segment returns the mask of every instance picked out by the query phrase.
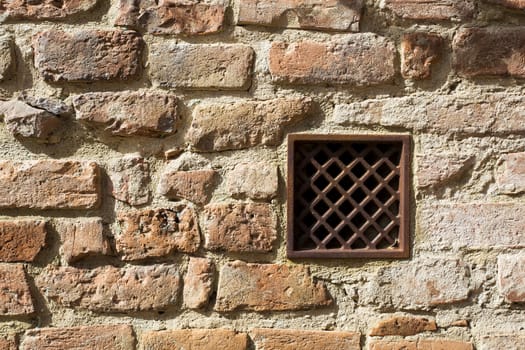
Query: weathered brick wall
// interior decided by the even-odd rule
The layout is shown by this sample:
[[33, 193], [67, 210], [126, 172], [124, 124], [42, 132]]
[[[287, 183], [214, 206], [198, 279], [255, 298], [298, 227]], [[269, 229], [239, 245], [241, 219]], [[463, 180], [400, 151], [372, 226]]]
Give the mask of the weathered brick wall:
[[[525, 97], [525, 0], [173, 0], [102, 0], [24, 1], [2, 1], [0, 32], [0, 112], [3, 118], [0, 131], [0, 349], [117, 349], [340, 350], [371, 349], [458, 350], [525, 349], [525, 203]], [[286, 255], [286, 134], [293, 132], [326, 133], [407, 133], [412, 135], [411, 258], [403, 260], [287, 260]]]

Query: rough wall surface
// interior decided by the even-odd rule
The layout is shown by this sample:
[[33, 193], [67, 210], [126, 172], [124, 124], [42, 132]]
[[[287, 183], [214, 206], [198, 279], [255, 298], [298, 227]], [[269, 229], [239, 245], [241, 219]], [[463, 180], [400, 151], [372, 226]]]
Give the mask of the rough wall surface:
[[[525, 2], [520, 0], [159, 0], [99, 0], [27, 1], [4, 1], [0, 7], [0, 271], [0, 350], [71, 349], [165, 349], [230, 350], [359, 349], [484, 350], [525, 348], [525, 97]], [[411, 258], [403, 260], [290, 260], [286, 258], [286, 135], [293, 132], [358, 134], [404, 133], [412, 135], [411, 192]]]

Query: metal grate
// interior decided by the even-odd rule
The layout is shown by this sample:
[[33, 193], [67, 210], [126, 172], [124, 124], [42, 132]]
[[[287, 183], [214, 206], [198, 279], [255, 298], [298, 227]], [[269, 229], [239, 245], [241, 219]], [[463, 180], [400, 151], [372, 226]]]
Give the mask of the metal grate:
[[409, 256], [408, 241], [409, 220], [408, 215], [410, 140], [409, 135], [319, 135], [295, 134], [288, 137], [288, 257], [300, 257], [317, 258], [365, 257], [402, 258]]

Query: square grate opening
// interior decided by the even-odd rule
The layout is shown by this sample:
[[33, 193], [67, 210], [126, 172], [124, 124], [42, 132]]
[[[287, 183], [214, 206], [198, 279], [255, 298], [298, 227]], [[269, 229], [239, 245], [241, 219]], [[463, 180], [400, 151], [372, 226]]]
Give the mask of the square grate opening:
[[294, 134], [288, 136], [288, 237], [287, 248], [288, 258], [404, 258], [409, 256], [409, 216], [408, 212], [409, 186], [410, 137], [406, 135], [326, 135]]

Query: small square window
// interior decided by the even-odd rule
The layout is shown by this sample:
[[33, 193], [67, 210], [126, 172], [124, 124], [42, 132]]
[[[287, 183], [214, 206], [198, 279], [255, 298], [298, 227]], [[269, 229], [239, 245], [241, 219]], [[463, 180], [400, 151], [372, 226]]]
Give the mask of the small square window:
[[406, 135], [326, 135], [294, 134], [288, 136], [288, 233], [287, 252], [289, 258], [405, 258], [409, 256], [409, 186], [410, 137]]

